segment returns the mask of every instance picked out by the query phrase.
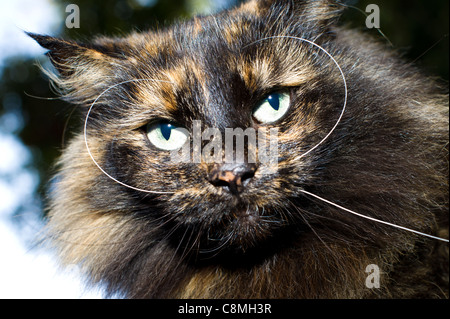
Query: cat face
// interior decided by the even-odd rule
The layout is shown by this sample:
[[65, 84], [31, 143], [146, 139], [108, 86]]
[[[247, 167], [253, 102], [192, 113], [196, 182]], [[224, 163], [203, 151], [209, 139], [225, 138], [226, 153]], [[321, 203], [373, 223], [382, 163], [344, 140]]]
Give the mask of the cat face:
[[[317, 15], [300, 28], [290, 21], [302, 14], [308, 19], [304, 6], [283, 5], [282, 12], [270, 11], [270, 4], [251, 2], [239, 9], [218, 17], [199, 18], [160, 33], [136, 34], [121, 40], [99, 39], [92, 47], [41, 38], [41, 43], [57, 46], [50, 54], [64, 77], [62, 85], [67, 87], [74, 101], [91, 106], [86, 127], [86, 140], [99, 166], [116, 180], [135, 188], [171, 194], [133, 194], [137, 201], [129, 205], [130, 211], [146, 218], [160, 218], [182, 232], [200, 232], [201, 246], [237, 246], [244, 249], [272, 236], [275, 231], [297, 222], [291, 211], [298, 190], [318, 178], [319, 166], [328, 160], [326, 156], [300, 158], [302, 154], [319, 142], [330, 130], [338, 117], [344, 101], [344, 85], [337, 68], [326, 54], [307, 42], [281, 36], [299, 33], [319, 38], [322, 34], [326, 19]], [[174, 163], [168, 151], [191, 141], [195, 121], [200, 124], [199, 129], [213, 128], [225, 137], [225, 129], [278, 129], [276, 168], [257, 160], [249, 164], [249, 159], [225, 163], [225, 154], [211, 164], [202, 159], [194, 163], [193, 158], [185, 163]], [[104, 187], [117, 188], [113, 180], [103, 179]], [[122, 189], [127, 195], [132, 189]], [[248, 158], [248, 144], [244, 152]], [[273, 173], [263, 174], [270, 168]], [[207, 140], [200, 143], [204, 148]]]
[[[122, 39], [98, 38], [89, 45], [31, 34], [46, 49], [60, 75], [52, 77], [69, 101], [80, 105], [82, 123], [80, 131], [62, 156], [49, 221], [62, 244], [62, 253], [68, 261], [86, 260], [92, 273], [100, 279], [109, 267], [116, 273], [126, 263], [157, 261], [170, 249], [169, 261], [177, 254], [194, 256], [196, 262], [230, 254], [263, 258], [289, 246], [301, 247], [301, 259], [305, 251], [324, 254], [330, 251], [337, 264], [352, 262], [348, 256], [380, 256], [372, 247], [388, 250], [390, 256], [410, 248], [411, 234], [393, 231], [387, 225], [371, 223], [308, 197], [301, 191], [309, 191], [381, 220], [429, 232], [437, 222], [432, 211], [441, 211], [447, 189], [443, 162], [448, 122], [441, 106], [445, 104], [439, 96], [433, 94], [433, 85], [421, 80], [413, 70], [401, 63], [381, 46], [354, 32], [341, 29], [334, 25], [340, 7], [332, 1], [249, 1], [238, 8], [211, 16], [197, 18], [158, 32], [136, 33]], [[208, 158], [214, 152], [210, 131], [221, 137], [218, 149], [225, 150], [227, 129], [247, 132], [276, 131], [276, 161], [261, 161], [259, 144], [254, 151], [248, 137], [244, 138], [244, 159], [227, 161], [226, 157], [236, 158], [236, 149]], [[187, 161], [174, 161], [173, 152], [187, 145]], [[110, 256], [120, 256], [124, 261], [120, 267], [110, 260]], [[158, 263], [155, 269], [167, 267]], [[324, 255], [320, 260], [332, 260]]]

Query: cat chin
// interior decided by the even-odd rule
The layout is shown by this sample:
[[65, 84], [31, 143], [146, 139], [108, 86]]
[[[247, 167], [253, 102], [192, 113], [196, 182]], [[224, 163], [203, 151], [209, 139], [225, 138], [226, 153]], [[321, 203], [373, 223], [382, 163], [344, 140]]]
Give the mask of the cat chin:
[[241, 250], [245, 250], [258, 245], [260, 242], [265, 240], [272, 235], [272, 230], [270, 225], [255, 211], [244, 209], [246, 210], [238, 210], [233, 213], [233, 218], [230, 225], [230, 230], [233, 234], [232, 238], [231, 243], [237, 245]]
[[203, 225], [202, 229], [209, 229], [203, 234], [198, 247], [199, 256], [209, 258], [213, 256], [234, 254], [239, 255], [256, 248], [264, 247], [279, 231], [282, 228], [283, 224], [279, 222], [279, 218], [275, 218], [268, 216], [262, 216], [259, 210], [246, 207], [237, 207], [224, 214], [223, 218], [214, 225]]

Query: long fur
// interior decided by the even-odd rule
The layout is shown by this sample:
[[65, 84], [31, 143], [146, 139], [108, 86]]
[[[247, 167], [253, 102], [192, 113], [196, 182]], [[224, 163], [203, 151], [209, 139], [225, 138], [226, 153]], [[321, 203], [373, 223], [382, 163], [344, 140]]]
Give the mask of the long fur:
[[[94, 157], [109, 174], [133, 187], [174, 194], [151, 194], [139, 192], [117, 184], [99, 171], [87, 153], [81, 129], [62, 155], [52, 189], [48, 228], [50, 237], [64, 264], [80, 264], [92, 283], [103, 283], [109, 296], [118, 295], [129, 298], [347, 298], [448, 297], [448, 245], [350, 215], [336, 208], [304, 195], [300, 190], [306, 190], [366, 215], [410, 228], [448, 238], [448, 95], [431, 79], [422, 76], [416, 68], [399, 60], [396, 54], [365, 35], [335, 25], [342, 7], [332, 1], [252, 0], [238, 8], [210, 16], [196, 18], [157, 32], [137, 33], [121, 39], [99, 38], [88, 44], [31, 34], [44, 48], [60, 73], [52, 77], [67, 100], [80, 105], [80, 125], [97, 96], [115, 84], [134, 79], [150, 79], [125, 84], [108, 91], [95, 104], [89, 119], [87, 137]], [[206, 177], [212, 166], [205, 163], [171, 164], [168, 154], [151, 147], [142, 129], [154, 119], [164, 118], [190, 128], [194, 120], [201, 120], [204, 126], [220, 128], [256, 127], [250, 116], [252, 107], [268, 93], [281, 89], [289, 91], [293, 100], [290, 112], [280, 123], [272, 125], [280, 128], [279, 163], [277, 174], [264, 175], [258, 170], [239, 198], [209, 183]], [[330, 58], [309, 44], [287, 38], [269, 38], [276, 36], [293, 36], [309, 39], [327, 49], [344, 71], [348, 86], [348, 107], [340, 124], [326, 142], [305, 157], [298, 157], [327, 134], [336, 120], [343, 103], [342, 78]], [[375, 263], [381, 270], [381, 288], [372, 290], [365, 286], [366, 267]]]

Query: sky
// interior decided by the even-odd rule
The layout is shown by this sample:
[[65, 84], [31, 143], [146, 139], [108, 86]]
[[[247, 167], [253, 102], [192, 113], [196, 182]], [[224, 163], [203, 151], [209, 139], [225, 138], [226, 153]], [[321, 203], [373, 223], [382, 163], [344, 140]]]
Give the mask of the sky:
[[[33, 168], [32, 155], [15, 133], [19, 131], [23, 125], [23, 120], [17, 112], [21, 105], [21, 98], [15, 93], [10, 93], [5, 96], [0, 96], [0, 101], [7, 112], [0, 116], [0, 299], [57, 299], [102, 298], [101, 288], [87, 290], [82, 283], [82, 279], [76, 266], [63, 270], [58, 265], [57, 260], [51, 251], [32, 244], [42, 231], [42, 221], [37, 217], [42, 208], [40, 200], [35, 193], [40, 181], [37, 173]], [[45, 51], [23, 32], [30, 31], [37, 33], [56, 35], [60, 32], [64, 24], [63, 17], [64, 8], [57, 7], [53, 0], [0, 0], [0, 73], [11, 57], [25, 57], [32, 60], [42, 56]], [[211, 0], [210, 5], [204, 5], [205, 0], [191, 0], [192, 11], [206, 13], [222, 7], [232, 0]], [[22, 208], [20, 229], [11, 219], [18, 206]], [[134, 0], [143, 5], [151, 5], [158, 0]]]
[[31, 57], [36, 56], [45, 52], [37, 43], [25, 35], [23, 31], [32, 31], [38, 33], [44, 33], [57, 32], [62, 26], [61, 16], [57, 7], [53, 4], [51, 0], [12, 0], [14, 1], [0, 0], [0, 68], [7, 62], [7, 58], [15, 56], [24, 56]]

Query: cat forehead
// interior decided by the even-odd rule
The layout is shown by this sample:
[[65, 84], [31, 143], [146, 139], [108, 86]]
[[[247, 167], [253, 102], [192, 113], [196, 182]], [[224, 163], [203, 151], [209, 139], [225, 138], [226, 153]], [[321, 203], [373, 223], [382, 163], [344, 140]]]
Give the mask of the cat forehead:
[[305, 54], [300, 48], [302, 42], [282, 37], [262, 36], [265, 32], [259, 30], [261, 24], [255, 16], [251, 19], [246, 16], [227, 16], [226, 20], [213, 16], [202, 18], [195, 18], [176, 27], [159, 33], [150, 33], [134, 39], [140, 46], [137, 55], [133, 55], [129, 58], [137, 68], [145, 71], [146, 75], [151, 75], [155, 80], [164, 82], [164, 90], [170, 91], [200, 89], [207, 100], [211, 91], [215, 92], [230, 89], [230, 82], [241, 82], [244, 87], [251, 92], [268, 90], [278, 86], [294, 86], [307, 82], [314, 74], [312, 64], [308, 59], [302, 59]]

